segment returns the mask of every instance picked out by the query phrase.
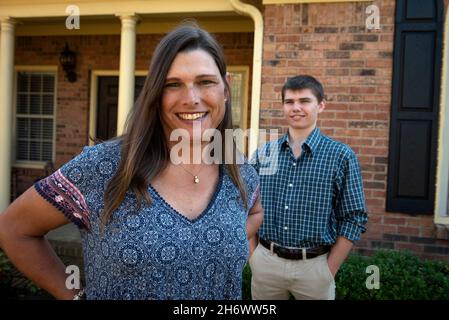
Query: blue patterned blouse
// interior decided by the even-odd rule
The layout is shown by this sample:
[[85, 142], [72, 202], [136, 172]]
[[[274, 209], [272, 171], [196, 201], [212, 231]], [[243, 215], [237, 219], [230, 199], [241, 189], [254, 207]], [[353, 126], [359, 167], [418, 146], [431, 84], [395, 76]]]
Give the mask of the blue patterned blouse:
[[149, 192], [153, 201], [151, 207], [144, 201], [140, 210], [136, 213], [137, 197], [129, 190], [123, 202], [114, 213], [111, 221], [104, 230], [104, 235], [100, 233], [100, 216], [104, 206], [103, 195], [108, 182], [118, 167], [120, 156], [120, 141], [110, 141], [90, 147], [85, 147], [83, 152], [50, 176], [36, 183], [35, 187], [39, 194], [56, 207], [69, 219], [79, 227], [81, 232], [85, 269], [87, 299], [188, 299], [192, 300], [209, 299], [241, 299], [242, 273], [248, 254], [248, 244], [245, 229], [248, 211], [254, 204], [259, 192], [259, 180], [256, 171], [248, 164], [240, 165], [240, 171], [248, 192], [248, 210], [245, 211], [238, 189], [233, 183], [225, 167], [220, 165], [219, 183], [207, 208], [195, 220], [190, 220], [175, 210], [149, 185]]

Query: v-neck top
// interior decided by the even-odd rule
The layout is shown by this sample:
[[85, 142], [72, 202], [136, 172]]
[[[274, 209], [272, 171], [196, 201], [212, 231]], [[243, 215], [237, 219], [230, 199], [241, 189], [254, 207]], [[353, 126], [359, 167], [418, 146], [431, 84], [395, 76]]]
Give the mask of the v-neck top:
[[210, 201], [205, 209], [196, 217], [192, 219], [188, 217], [184, 214], [175, 209], [171, 204], [166, 201], [162, 195], [150, 184], [149, 187], [150, 194], [152, 198], [154, 197], [159, 198], [162, 204], [166, 206], [168, 210], [169, 210], [179, 215], [183, 218], [192, 223], [202, 218], [203, 215], [207, 214], [209, 211], [210, 206], [214, 203], [217, 196], [221, 188], [222, 183], [223, 179], [223, 166], [219, 164], [219, 179], [217, 184], [215, 188]]
[[148, 189], [152, 200], [151, 206], [145, 201], [137, 211], [137, 198], [131, 190], [127, 192], [125, 198], [101, 234], [100, 216], [104, 208], [104, 194], [106, 186], [119, 166], [121, 143], [115, 140], [84, 148], [83, 152], [51, 175], [35, 183], [35, 187], [39, 194], [58, 209], [70, 220], [80, 228], [84, 260], [87, 299], [184, 299], [195, 300], [212, 299], [216, 300], [231, 299], [241, 299], [242, 281], [242, 272], [248, 256], [248, 243], [246, 233], [246, 223], [248, 212], [253, 206], [259, 194], [259, 178], [254, 168], [246, 162], [238, 167], [247, 189], [248, 201], [246, 211], [238, 189], [234, 184], [225, 166], [220, 165], [220, 177], [214, 193], [206, 209], [196, 219], [190, 219], [175, 210], [150, 185]]

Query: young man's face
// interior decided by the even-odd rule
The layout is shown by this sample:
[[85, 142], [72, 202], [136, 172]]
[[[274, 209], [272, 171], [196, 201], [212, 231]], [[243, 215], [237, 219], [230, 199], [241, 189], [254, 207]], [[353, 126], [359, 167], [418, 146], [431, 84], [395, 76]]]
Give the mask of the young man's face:
[[300, 130], [308, 130], [312, 131], [316, 126], [318, 115], [320, 113], [324, 110], [325, 106], [324, 100], [319, 103], [311, 89], [301, 89], [299, 90], [286, 90], [284, 96], [283, 109], [285, 117], [290, 128]]

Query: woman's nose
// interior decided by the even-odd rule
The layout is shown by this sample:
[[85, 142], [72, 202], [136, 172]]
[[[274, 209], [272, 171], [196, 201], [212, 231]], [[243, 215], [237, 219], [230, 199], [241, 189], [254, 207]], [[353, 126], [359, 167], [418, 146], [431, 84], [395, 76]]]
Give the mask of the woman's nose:
[[200, 94], [195, 86], [187, 86], [184, 95], [184, 104], [190, 104], [194, 105], [199, 103], [200, 98]]

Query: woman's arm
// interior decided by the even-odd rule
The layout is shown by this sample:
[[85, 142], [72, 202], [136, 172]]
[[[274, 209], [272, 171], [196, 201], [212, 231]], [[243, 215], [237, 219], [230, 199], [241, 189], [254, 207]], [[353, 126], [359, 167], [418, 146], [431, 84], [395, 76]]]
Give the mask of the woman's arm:
[[0, 214], [0, 246], [5, 252], [13, 264], [27, 277], [58, 299], [72, 299], [79, 290], [71, 289], [67, 289], [65, 283], [68, 275], [65, 272], [65, 266], [56, 254], [44, 236], [47, 232], [70, 222], [61, 212], [46, 201], [38, 194], [34, 187], [31, 187], [11, 204], [4, 212]]
[[263, 219], [263, 210], [259, 196], [249, 213], [247, 220], [246, 227], [247, 237], [249, 241], [249, 245], [250, 249], [249, 256], [251, 256], [256, 247], [258, 243], [257, 232], [262, 223]]

